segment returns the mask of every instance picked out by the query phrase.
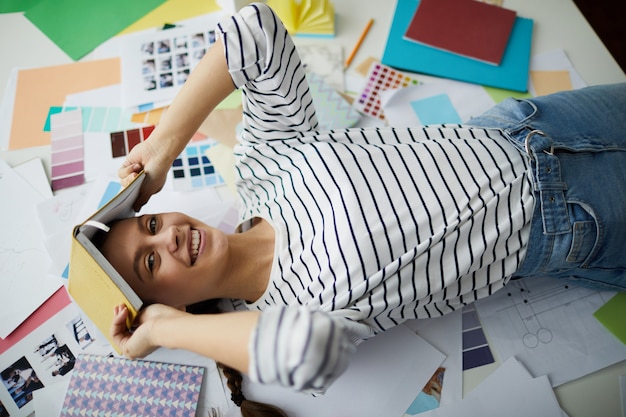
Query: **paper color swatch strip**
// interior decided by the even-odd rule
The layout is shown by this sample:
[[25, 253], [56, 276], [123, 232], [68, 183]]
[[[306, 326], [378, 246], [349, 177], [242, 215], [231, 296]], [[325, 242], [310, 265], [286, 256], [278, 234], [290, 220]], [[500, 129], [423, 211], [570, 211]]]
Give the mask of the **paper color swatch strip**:
[[401, 88], [419, 84], [418, 80], [409, 75], [377, 62], [372, 62], [366, 80], [366, 84], [362, 91], [353, 104], [357, 111], [372, 117], [384, 120], [384, 114], [380, 100], [380, 94], [384, 91], [393, 88]]
[[89, 107], [66, 107], [54, 106], [50, 108], [43, 131], [50, 131], [50, 118], [53, 114], [81, 109], [83, 117], [83, 132], [111, 132], [121, 130], [130, 129], [140, 124], [133, 121], [133, 112], [128, 109], [124, 109], [120, 107], [93, 106]]
[[154, 129], [154, 126], [144, 126], [146, 127], [132, 129], [123, 131], [113, 132], [110, 134], [111, 150], [111, 154], [113, 158], [125, 156], [131, 151], [133, 147], [147, 139]]
[[463, 309], [462, 318], [462, 354], [463, 370], [467, 370], [495, 362], [494, 358], [485, 335], [477, 313], [473, 306], [468, 306]]
[[85, 180], [84, 175], [84, 149], [82, 123], [82, 114], [80, 110], [73, 110], [75, 111], [64, 112], [56, 114], [51, 117], [51, 186], [53, 190], [57, 190], [78, 185], [83, 184]]

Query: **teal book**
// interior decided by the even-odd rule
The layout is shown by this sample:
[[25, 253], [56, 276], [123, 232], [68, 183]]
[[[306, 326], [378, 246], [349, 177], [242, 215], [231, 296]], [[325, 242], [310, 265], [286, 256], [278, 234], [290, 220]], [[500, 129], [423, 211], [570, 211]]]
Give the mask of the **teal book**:
[[517, 16], [514, 23], [507, 46], [499, 66], [422, 44], [406, 39], [405, 35], [419, 4], [419, 0], [398, 0], [384, 52], [382, 60], [383, 64], [405, 71], [427, 74], [434, 76], [499, 88], [523, 92], [527, 92], [533, 30], [533, 19]]

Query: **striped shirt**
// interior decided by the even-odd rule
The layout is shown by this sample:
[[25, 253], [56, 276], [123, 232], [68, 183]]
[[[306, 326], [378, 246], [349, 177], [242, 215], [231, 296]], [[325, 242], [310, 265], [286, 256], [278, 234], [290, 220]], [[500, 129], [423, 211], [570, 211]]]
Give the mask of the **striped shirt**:
[[224, 43], [229, 70], [236, 86], [243, 89], [244, 134], [235, 151], [238, 175], [237, 189], [242, 203], [241, 221], [258, 217], [267, 220], [275, 229], [275, 256], [268, 287], [262, 297], [246, 307], [263, 311], [250, 345], [250, 377], [255, 381], [278, 384], [313, 393], [321, 393], [345, 368], [358, 343], [408, 319], [441, 316], [502, 288], [523, 261], [534, 204], [526, 159], [498, 130], [446, 125], [397, 129], [373, 128], [316, 132], [317, 120], [303, 69], [291, 39], [270, 9], [257, 3], [217, 25]]

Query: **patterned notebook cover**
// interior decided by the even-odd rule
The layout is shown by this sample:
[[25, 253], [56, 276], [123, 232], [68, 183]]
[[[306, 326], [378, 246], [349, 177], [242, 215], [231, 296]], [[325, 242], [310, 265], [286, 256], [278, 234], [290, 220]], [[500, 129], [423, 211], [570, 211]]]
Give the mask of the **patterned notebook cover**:
[[352, 105], [337, 92], [334, 87], [327, 83], [323, 77], [310, 71], [307, 75], [308, 83], [315, 107], [319, 123], [318, 131], [325, 131], [352, 127], [359, 121], [360, 117], [358, 113], [353, 109]]
[[197, 407], [205, 368], [198, 366], [181, 365], [121, 358], [90, 355], [80, 355], [77, 359], [70, 381], [60, 417], [77, 416], [137, 417], [144, 416], [194, 416]]

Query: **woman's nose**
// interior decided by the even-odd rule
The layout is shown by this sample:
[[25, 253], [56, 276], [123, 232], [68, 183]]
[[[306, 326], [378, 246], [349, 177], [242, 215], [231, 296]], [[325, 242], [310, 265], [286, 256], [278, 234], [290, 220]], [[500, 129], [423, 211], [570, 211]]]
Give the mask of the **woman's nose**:
[[173, 225], [164, 230], [162, 237], [162, 243], [169, 252], [174, 253], [179, 249], [180, 241], [180, 232], [177, 226]]

